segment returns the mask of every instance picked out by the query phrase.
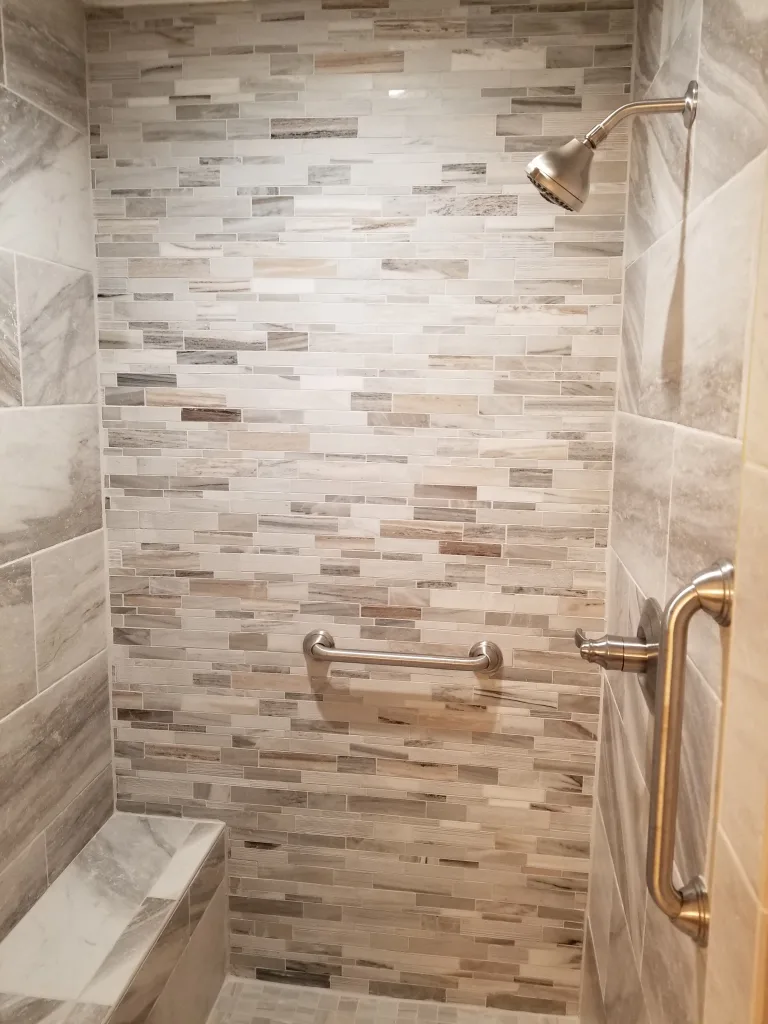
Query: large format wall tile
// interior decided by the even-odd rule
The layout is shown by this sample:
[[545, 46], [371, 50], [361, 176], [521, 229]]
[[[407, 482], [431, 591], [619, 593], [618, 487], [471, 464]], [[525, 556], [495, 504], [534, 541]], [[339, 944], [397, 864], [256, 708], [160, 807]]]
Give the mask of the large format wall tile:
[[12, 90], [83, 132], [87, 131], [85, 85], [85, 38], [82, 8], [78, 0], [3, 0], [3, 21], [6, 84]]
[[24, 400], [24, 405], [87, 404], [97, 400], [96, 346], [93, 279], [90, 273], [52, 265], [18, 256], [17, 263], [19, 322]]
[[89, 190], [87, 138], [80, 131], [65, 124], [8, 90], [0, 86], [0, 245], [21, 253], [86, 269], [93, 265], [92, 217]]
[[101, 654], [75, 671], [0, 723], [0, 789], [5, 825], [0, 840], [0, 855], [4, 862], [11, 859], [67, 806], [87, 784], [104, 770], [111, 755], [108, 729], [109, 706], [106, 654]]
[[33, 558], [33, 582], [38, 689], [46, 688], [106, 647], [106, 605], [104, 553], [104, 540], [102, 530], [73, 540], [48, 551], [41, 552]]
[[684, 389], [681, 398], [680, 421], [703, 430], [736, 436], [739, 430], [745, 359], [754, 302], [758, 238], [768, 157], [764, 153], [695, 210], [690, 217], [686, 253]]
[[0, 251], [0, 407], [21, 405], [21, 387], [20, 360], [18, 342], [15, 285], [15, 270], [14, 257], [12, 253]]
[[[679, 429], [675, 434], [673, 479], [672, 483], [666, 597], [688, 583], [693, 576], [717, 560], [734, 559], [735, 555], [741, 467], [741, 443], [737, 440], [693, 430]], [[721, 691], [723, 664], [723, 645], [720, 629], [708, 616], [696, 616], [690, 625], [688, 653], [715, 693]]]
[[0, 661], [0, 719], [36, 694], [36, 673], [35, 662], [31, 567], [28, 558], [0, 568], [0, 636], [2, 640], [2, 657]]
[[97, 529], [101, 524], [99, 463], [97, 417], [95, 407], [77, 406], [6, 412], [3, 420], [11, 429], [0, 429], [0, 458], [4, 479], [4, 497], [0, 509], [0, 562], [11, 560]]
[[760, 0], [703, 0], [703, 13], [700, 71], [700, 114], [697, 118], [695, 163], [693, 183], [693, 202], [700, 203], [737, 174], [768, 146], [768, 10]]
[[635, 416], [618, 414], [616, 428], [616, 465], [614, 486], [613, 525], [612, 543], [617, 553], [646, 595], [662, 600], [666, 582], [666, 560], [672, 469], [674, 429], [671, 425]]
[[93, 248], [84, 70], [84, 12], [78, 0], [4, 0], [0, 5], [4, 64], [0, 100], [0, 567], [0, 796], [3, 808], [0, 847], [0, 937], [32, 906], [113, 809], [105, 640], [104, 576], [92, 269]]

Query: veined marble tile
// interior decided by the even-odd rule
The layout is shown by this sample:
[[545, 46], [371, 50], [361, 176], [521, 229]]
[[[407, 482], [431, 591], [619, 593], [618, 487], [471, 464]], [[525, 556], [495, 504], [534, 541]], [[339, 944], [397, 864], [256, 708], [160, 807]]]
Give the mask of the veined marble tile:
[[116, 1004], [141, 966], [147, 952], [159, 938], [175, 907], [174, 900], [146, 897], [126, 926], [122, 929], [116, 942], [81, 995], [84, 1001], [108, 1005]]
[[15, 273], [13, 253], [0, 252], [0, 409], [4, 406], [17, 406], [21, 404], [21, 390], [20, 363], [17, 326], [17, 308], [14, 277]]
[[88, 163], [89, 159], [88, 140], [83, 134], [4, 88], [0, 88], [0, 246], [28, 255], [86, 269], [91, 267], [94, 259]]
[[159, 877], [147, 895], [152, 898], [165, 899], [178, 899], [189, 884], [195, 873], [207, 858], [214, 840], [222, 831], [222, 826], [214, 822], [196, 823], [178, 849], [164, 871]]
[[106, 1015], [104, 1007], [9, 994], [0, 993], [0, 1023], [5, 1024], [103, 1024]]
[[111, 1024], [138, 1024], [145, 1020], [169, 980], [189, 941], [189, 908], [188, 899], [183, 899], [176, 907], [142, 965], [111, 1015]]
[[0, 569], [0, 636], [2, 640], [2, 658], [0, 662], [0, 719], [35, 695], [37, 691], [34, 648], [34, 631], [31, 570], [29, 559], [24, 559]]
[[646, 595], [663, 595], [666, 582], [666, 562], [674, 428], [670, 424], [621, 413], [617, 416], [616, 433], [616, 467], [614, 485], [613, 526], [613, 547]]
[[101, 509], [97, 411], [94, 407], [76, 406], [6, 412], [3, 417], [3, 428], [0, 432], [0, 465], [3, 471], [4, 489], [3, 501], [0, 505], [0, 562], [8, 561], [82, 534], [90, 533], [101, 527]]
[[0, 872], [0, 942], [5, 937], [43, 893], [47, 886], [47, 869], [44, 836], [39, 836], [35, 841], [26, 848]]
[[[5, 862], [15, 856], [71, 802], [85, 786], [104, 769], [110, 760], [109, 709], [106, 655], [99, 655], [0, 722], [0, 795], [2, 799], [4, 828], [0, 838], [0, 855]], [[0, 991], [7, 991], [14, 987], [3, 982]]]
[[85, 28], [83, 8], [77, 0], [4, 0], [3, 21], [6, 83], [11, 89], [83, 132], [87, 130], [85, 65]]
[[46, 829], [45, 842], [49, 884], [53, 882], [81, 851], [86, 844], [105, 823], [114, 810], [114, 788], [111, 762], [65, 809]]
[[146, 953], [150, 941], [164, 929], [169, 901], [158, 900], [141, 910], [147, 893], [196, 824], [192, 821], [116, 814], [101, 829], [0, 946], [0, 991], [12, 990], [26, 995], [113, 1005], [141, 959], [140, 944]]
[[698, 204], [724, 184], [768, 147], [768, 10], [760, 0], [704, 0], [701, 39], [700, 94], [696, 125], [696, 140], [692, 202]]
[[755, 293], [755, 279], [762, 200], [768, 174], [768, 153], [764, 153], [745, 167], [707, 201], [696, 208], [690, 218], [686, 257], [685, 321], [687, 334], [684, 350], [684, 383], [681, 399], [680, 421], [698, 428], [737, 437], [741, 419], [742, 385]]
[[98, 392], [97, 385], [93, 279], [89, 273], [56, 266], [19, 256], [17, 262], [19, 322], [24, 400], [25, 405], [87, 404], [95, 401]]
[[105, 648], [107, 639], [104, 551], [104, 534], [100, 530], [35, 555], [32, 561], [38, 689], [45, 688]]

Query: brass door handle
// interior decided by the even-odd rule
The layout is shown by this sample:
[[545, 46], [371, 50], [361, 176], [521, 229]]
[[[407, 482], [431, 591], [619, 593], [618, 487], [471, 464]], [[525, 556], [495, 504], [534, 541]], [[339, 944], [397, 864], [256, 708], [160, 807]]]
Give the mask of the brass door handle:
[[652, 898], [674, 925], [703, 947], [707, 945], [709, 925], [709, 900], [704, 879], [696, 876], [680, 890], [674, 885], [673, 874], [679, 787], [687, 642], [690, 621], [697, 611], [703, 610], [722, 626], [730, 625], [733, 601], [734, 569], [730, 562], [722, 561], [695, 576], [691, 583], [671, 598], [664, 612], [661, 646], [658, 659], [651, 794], [646, 869], [647, 885]]

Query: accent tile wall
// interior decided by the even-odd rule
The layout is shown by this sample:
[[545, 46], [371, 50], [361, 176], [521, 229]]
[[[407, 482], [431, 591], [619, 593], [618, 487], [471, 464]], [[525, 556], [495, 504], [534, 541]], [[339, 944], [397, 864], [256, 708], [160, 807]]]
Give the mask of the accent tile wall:
[[0, 568], [0, 802], [3, 828], [0, 837], [0, 937], [4, 936], [102, 824], [113, 808], [106, 630], [106, 578], [101, 504], [97, 362], [85, 84], [85, 21], [82, 6], [73, 0], [4, 0], [0, 5], [4, 59], [0, 82]]
[[[735, 558], [739, 499], [753, 503], [749, 474], [742, 475], [742, 439], [761, 224], [768, 166], [768, 12], [763, 5], [734, 0], [644, 0], [638, 7], [636, 97], [681, 94], [692, 77], [700, 82], [699, 115], [689, 136], [679, 118], [636, 119], [633, 130], [627, 232], [627, 259], [609, 569], [608, 625], [611, 631], [634, 636], [646, 595], [664, 601], [716, 558]], [[745, 921], [764, 896], [748, 895], [725, 845], [711, 841], [722, 701], [726, 698], [724, 652], [730, 640], [709, 619], [697, 616], [690, 630], [676, 860], [683, 881], [703, 872], [713, 894], [713, 944], [708, 956], [668, 923], [647, 895], [644, 876], [653, 721], [634, 676], [610, 673], [604, 697], [582, 1024], [698, 1024], [703, 1018], [721, 1024], [751, 1024], [764, 1018], [748, 1016], [749, 980], [741, 986], [734, 964], [750, 952]], [[736, 559], [737, 594], [751, 572], [748, 541], [745, 556]], [[729, 836], [734, 834], [728, 807], [737, 806], [732, 791], [722, 809]]]
[[[430, 0], [308, 0], [91, 10], [89, 80], [100, 280], [100, 331], [108, 523], [113, 604], [115, 737], [120, 808], [223, 818], [230, 830], [233, 967], [240, 974], [356, 991], [558, 1013], [577, 1009], [601, 680], [572, 645], [576, 625], [602, 629], [615, 378], [620, 315], [627, 136], [618, 131], [596, 157], [594, 199], [580, 218], [546, 205], [524, 180], [524, 163], [541, 147], [587, 129], [627, 98], [634, 13], [627, 2], [454, 4]], [[347, 646], [460, 654], [485, 636], [502, 646], [506, 665], [498, 678], [343, 665], [310, 674], [300, 648], [305, 633], [320, 626]]]

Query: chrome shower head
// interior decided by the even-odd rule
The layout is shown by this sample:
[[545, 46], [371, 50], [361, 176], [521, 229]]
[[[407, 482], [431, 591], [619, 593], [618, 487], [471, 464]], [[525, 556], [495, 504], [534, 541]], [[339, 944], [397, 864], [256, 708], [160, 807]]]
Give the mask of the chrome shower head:
[[589, 196], [590, 182], [590, 172], [594, 149], [588, 142], [574, 138], [562, 146], [542, 152], [527, 165], [526, 172], [529, 179], [547, 201], [573, 212], [580, 211]]
[[647, 100], [630, 103], [621, 106], [588, 132], [583, 141], [575, 138], [561, 146], [538, 154], [527, 166], [526, 171], [528, 178], [546, 200], [571, 212], [579, 212], [589, 196], [591, 166], [595, 150], [615, 127], [626, 118], [635, 114], [668, 113], [682, 113], [686, 128], [690, 128], [695, 118], [698, 95], [698, 84], [692, 80], [685, 95], [679, 98]]

